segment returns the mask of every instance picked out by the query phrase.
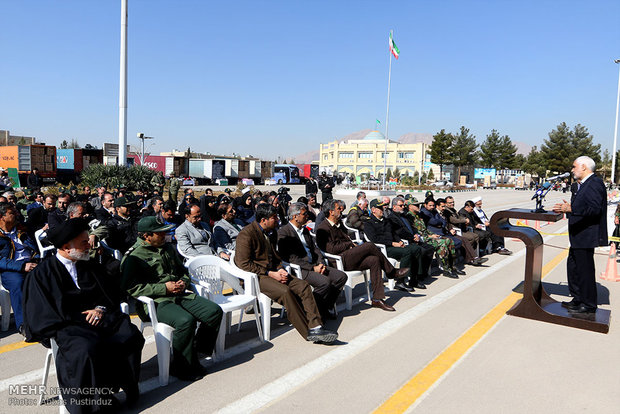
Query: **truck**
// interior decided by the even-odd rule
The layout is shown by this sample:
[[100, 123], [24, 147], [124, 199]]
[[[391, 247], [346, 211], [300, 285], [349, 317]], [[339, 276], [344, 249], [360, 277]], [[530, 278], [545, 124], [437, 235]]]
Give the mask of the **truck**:
[[240, 159], [238, 162], [238, 176], [239, 180], [246, 182], [252, 182], [255, 184], [261, 183], [261, 164], [260, 160], [248, 159]]
[[216, 158], [200, 159], [189, 159], [189, 175], [197, 179], [199, 185], [217, 183], [221, 180], [226, 180], [227, 184], [225, 185], [235, 185], [239, 179], [239, 159], [235, 158], [215, 157]]
[[311, 177], [318, 178], [319, 172], [319, 164], [295, 164], [299, 168], [299, 172], [300, 178], [302, 183], [304, 183]]
[[17, 168], [20, 179], [21, 186], [26, 185], [26, 178], [33, 168], [37, 168], [44, 182], [55, 182], [57, 170], [56, 165], [56, 147], [45, 145], [19, 145], [15, 146], [0, 146], [0, 167], [7, 169], [10, 168]]
[[[144, 166], [152, 170], [160, 172], [165, 173], [166, 161], [166, 157], [162, 156], [148, 155], [144, 161]], [[133, 160], [132, 165], [141, 165], [139, 155], [135, 154], [128, 154], [128, 158], [130, 158]]]
[[57, 149], [56, 152], [57, 176], [57, 181], [64, 184], [67, 184], [71, 181], [75, 183], [80, 182], [80, 172], [92, 164], [103, 164], [103, 149]]

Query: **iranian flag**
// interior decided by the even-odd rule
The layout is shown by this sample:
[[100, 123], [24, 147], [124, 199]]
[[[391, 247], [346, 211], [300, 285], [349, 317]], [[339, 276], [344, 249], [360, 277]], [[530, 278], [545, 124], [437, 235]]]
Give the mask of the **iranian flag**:
[[399, 50], [394, 41], [393, 38], [392, 32], [390, 32], [389, 41], [389, 47], [390, 51], [395, 58], [398, 59], [399, 55]]

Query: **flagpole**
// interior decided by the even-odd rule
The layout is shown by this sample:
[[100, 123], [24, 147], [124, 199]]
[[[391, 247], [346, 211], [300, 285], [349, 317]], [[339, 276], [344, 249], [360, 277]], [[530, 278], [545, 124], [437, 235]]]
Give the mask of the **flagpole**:
[[[390, 97], [391, 75], [392, 52], [390, 49], [389, 54], [389, 72], [388, 79], [387, 100], [386, 123], [384, 152], [383, 157], [384, 161], [383, 180], [383, 188], [385, 191], [385, 185], [387, 169], [386, 170], [387, 154], [388, 133], [389, 121], [389, 115]], [[393, 31], [390, 32], [393, 33]]]

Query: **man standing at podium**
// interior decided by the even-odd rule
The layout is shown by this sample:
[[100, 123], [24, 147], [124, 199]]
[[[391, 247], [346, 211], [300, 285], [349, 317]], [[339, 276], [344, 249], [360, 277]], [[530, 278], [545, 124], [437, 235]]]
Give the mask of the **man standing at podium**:
[[569, 302], [563, 302], [562, 306], [568, 309], [571, 314], [584, 315], [595, 314], [597, 307], [597, 290], [595, 276], [594, 249], [599, 246], [608, 246], [606, 215], [607, 205], [607, 195], [604, 183], [600, 178], [594, 175], [595, 163], [590, 157], [580, 156], [573, 163], [572, 172], [576, 182], [571, 185], [571, 201], [556, 204], [553, 208], [554, 212], [566, 213], [569, 223], [569, 235], [570, 247], [567, 262], [567, 275], [570, 294], [574, 298]]

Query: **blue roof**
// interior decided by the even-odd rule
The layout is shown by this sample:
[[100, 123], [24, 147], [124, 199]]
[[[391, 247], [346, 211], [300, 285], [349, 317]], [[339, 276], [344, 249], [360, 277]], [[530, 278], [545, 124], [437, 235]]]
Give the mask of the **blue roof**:
[[380, 132], [375, 130], [367, 134], [364, 138], [364, 140], [385, 140], [385, 136]]

